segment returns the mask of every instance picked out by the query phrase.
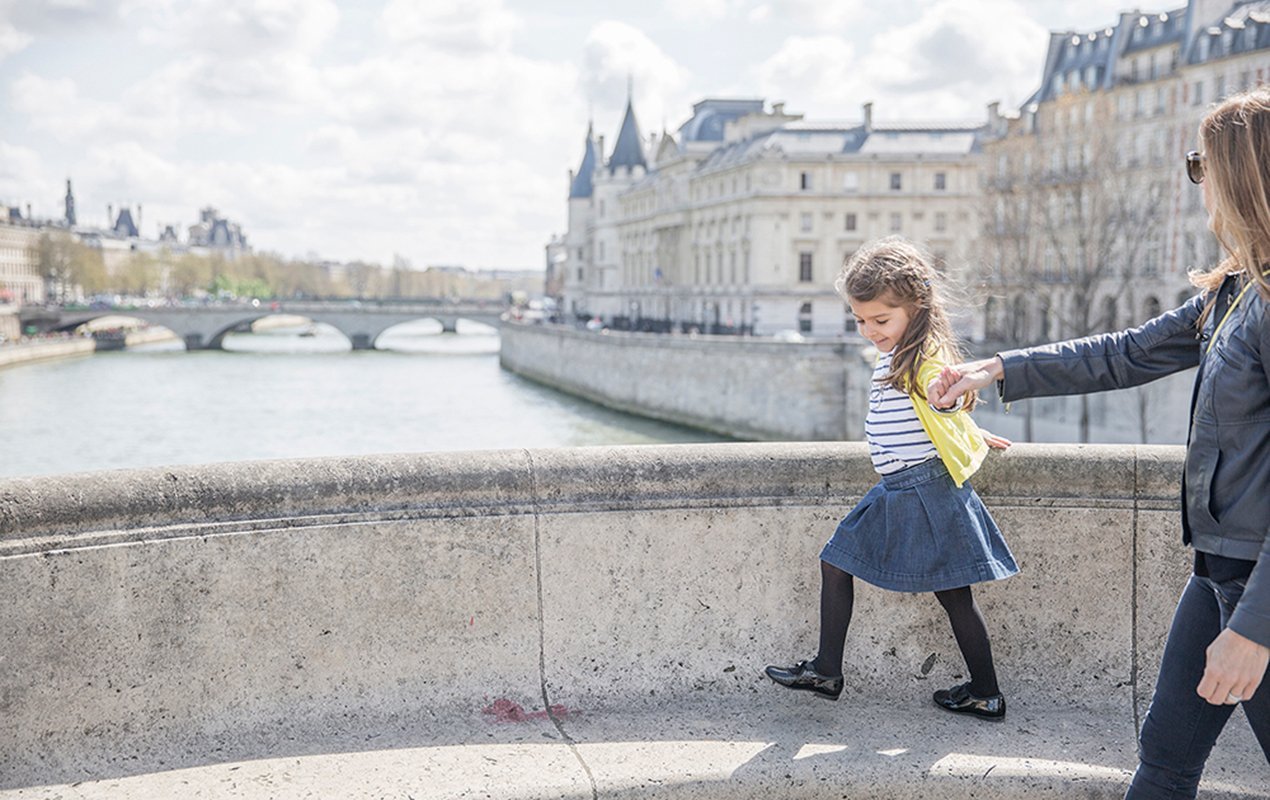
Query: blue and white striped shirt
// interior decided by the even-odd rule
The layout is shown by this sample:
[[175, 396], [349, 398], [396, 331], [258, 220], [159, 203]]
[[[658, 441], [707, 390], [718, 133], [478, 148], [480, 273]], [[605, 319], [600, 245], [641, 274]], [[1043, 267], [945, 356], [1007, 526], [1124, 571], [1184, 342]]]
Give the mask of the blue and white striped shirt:
[[874, 468], [882, 476], [938, 457], [938, 453], [916, 414], [911, 397], [882, 382], [890, 370], [892, 353], [882, 353], [874, 368], [869, 398], [869, 408], [865, 423], [865, 434]]

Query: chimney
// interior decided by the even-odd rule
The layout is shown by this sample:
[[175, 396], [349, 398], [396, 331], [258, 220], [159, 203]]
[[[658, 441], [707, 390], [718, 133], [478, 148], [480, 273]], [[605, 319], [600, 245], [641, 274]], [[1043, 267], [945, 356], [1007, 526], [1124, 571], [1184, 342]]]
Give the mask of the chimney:
[[605, 138], [602, 134], [597, 137], [597, 147], [600, 164], [602, 167], [605, 160]]
[[570, 194], [572, 191], [572, 186], [574, 182], [575, 178], [575, 174], [573, 170], [569, 168], [568, 173], [568, 188], [567, 190]]
[[113, 204], [108, 204], [107, 209], [107, 229], [113, 229], [115, 223], [113, 209]]
[[27, 219], [33, 221], [32, 206], [29, 202], [26, 204], [27, 214]]
[[142, 225], [142, 205], [139, 203], [137, 207], [137, 217], [135, 221], [135, 227], [137, 228], [139, 237], [141, 235]]
[[783, 102], [774, 102], [772, 105], [772, 114], [775, 116], [783, 116], [785, 103]]
[[872, 102], [867, 102], [863, 104], [863, 127], [866, 132], [872, 132]]

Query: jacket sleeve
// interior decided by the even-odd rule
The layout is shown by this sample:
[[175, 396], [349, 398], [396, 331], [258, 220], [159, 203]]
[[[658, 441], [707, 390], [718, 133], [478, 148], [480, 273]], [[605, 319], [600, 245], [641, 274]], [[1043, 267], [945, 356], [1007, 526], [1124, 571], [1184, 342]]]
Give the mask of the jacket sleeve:
[[[1265, 538], [1255, 567], [1247, 583], [1243, 594], [1229, 622], [1229, 627], [1238, 633], [1264, 646], [1270, 647], [1270, 520], [1265, 520]], [[1270, 312], [1270, 305], [1263, 305], [1259, 343], [1262, 369], [1266, 377], [1270, 381]], [[1262, 487], [1264, 492], [1270, 487]]]
[[1197, 295], [1185, 304], [1148, 321], [1137, 328], [1051, 344], [999, 353], [1004, 366], [1004, 376], [999, 385], [1002, 400], [1006, 402], [1032, 397], [1080, 394], [1136, 386], [1198, 365], [1201, 355], [1197, 322], [1206, 300], [1205, 295]]

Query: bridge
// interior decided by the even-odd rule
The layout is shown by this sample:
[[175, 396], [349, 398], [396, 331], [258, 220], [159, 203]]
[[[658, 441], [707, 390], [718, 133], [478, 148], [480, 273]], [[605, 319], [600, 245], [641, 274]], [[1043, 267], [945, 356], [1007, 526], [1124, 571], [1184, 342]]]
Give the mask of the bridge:
[[445, 332], [455, 332], [458, 320], [462, 319], [499, 327], [505, 307], [500, 304], [395, 303], [274, 301], [259, 304], [213, 304], [204, 306], [114, 307], [83, 310], [26, 306], [18, 312], [23, 330], [32, 325], [41, 332], [73, 330], [83, 324], [108, 316], [124, 316], [169, 329], [184, 342], [188, 350], [221, 349], [226, 335], [236, 332], [248, 332], [256, 321], [271, 316], [283, 315], [298, 316], [334, 327], [349, 339], [354, 350], [370, 350], [383, 332], [399, 324], [427, 319], [439, 321]]
[[[889, 593], [859, 582], [847, 656], [848, 686], [838, 704], [780, 690], [762, 675], [762, 665], [815, 652], [819, 548], [875, 478], [864, 443], [728, 444], [388, 455], [151, 468], [0, 481], [0, 800], [192, 796], [264, 800], [312, 797], [531, 800], [783, 798], [787, 800], [1077, 798], [1115, 800], [1123, 796], [1177, 593], [1190, 572], [1177, 524], [1183, 447], [1021, 445], [991, 457], [975, 480], [1024, 570], [1009, 580], [978, 587], [1010, 712], [1000, 725], [953, 718], [930, 705], [931, 691], [959, 681], [965, 672], [944, 616], [931, 596]], [[1241, 712], [1236, 712], [1213, 753], [1201, 792], [1212, 800], [1270, 799], [1268, 766]]]

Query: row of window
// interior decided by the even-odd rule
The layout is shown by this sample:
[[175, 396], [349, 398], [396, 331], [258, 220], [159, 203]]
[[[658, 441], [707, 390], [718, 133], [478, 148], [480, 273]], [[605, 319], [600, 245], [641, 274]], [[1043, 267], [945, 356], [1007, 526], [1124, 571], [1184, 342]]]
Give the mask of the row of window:
[[[850, 192], [858, 192], [860, 188], [859, 174], [855, 172], [846, 172], [843, 178], [843, 191]], [[948, 185], [946, 172], [941, 171], [933, 173], [931, 186], [933, 191], [946, 191]], [[814, 174], [808, 171], [801, 171], [799, 175], [799, 182], [798, 187], [800, 191], [810, 191], [814, 189]], [[903, 191], [904, 177], [902, 172], [892, 171], [888, 177], [889, 191]]]

